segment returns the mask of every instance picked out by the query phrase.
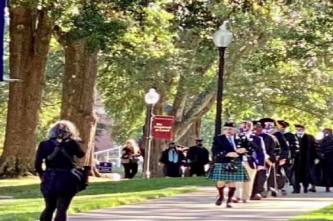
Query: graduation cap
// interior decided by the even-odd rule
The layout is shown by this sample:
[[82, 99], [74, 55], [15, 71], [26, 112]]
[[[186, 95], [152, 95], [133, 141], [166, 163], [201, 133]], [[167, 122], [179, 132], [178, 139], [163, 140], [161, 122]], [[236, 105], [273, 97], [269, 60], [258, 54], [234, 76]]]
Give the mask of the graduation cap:
[[[273, 124], [274, 123], [275, 125], [275, 120], [271, 118], [263, 118], [259, 120], [260, 123], [263, 128], [266, 128], [267, 127], [266, 123], [272, 123]], [[271, 125], [270, 127], [272, 127]]]
[[331, 133], [332, 133], [332, 129], [330, 128], [326, 128], [322, 131], [326, 131], [325, 130], [330, 132]]
[[300, 124], [296, 124], [294, 125], [296, 129], [297, 128], [305, 129], [305, 126]]
[[198, 142], [202, 142], [204, 140], [202, 139], [197, 139], [194, 141]]
[[283, 120], [277, 120], [275, 123], [275, 125], [279, 128], [285, 128], [289, 127], [290, 124], [287, 122]]
[[236, 128], [236, 124], [233, 122], [227, 122], [224, 124], [224, 128]]
[[262, 126], [262, 122], [261, 124], [260, 120], [253, 120], [252, 122], [255, 127], [258, 126]]

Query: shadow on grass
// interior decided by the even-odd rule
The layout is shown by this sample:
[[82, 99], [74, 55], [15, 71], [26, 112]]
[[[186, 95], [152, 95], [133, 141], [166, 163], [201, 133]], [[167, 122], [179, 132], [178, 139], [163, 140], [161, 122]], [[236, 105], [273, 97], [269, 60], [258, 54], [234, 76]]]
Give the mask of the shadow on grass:
[[0, 216], [0, 220], [3, 221], [24, 221], [31, 220], [31, 221], [39, 219], [41, 213], [39, 212], [25, 212], [21, 213], [13, 213], [1, 214]]
[[[139, 192], [152, 190], [156, 190], [174, 187], [191, 186], [206, 186], [213, 185], [213, 182], [208, 180], [205, 178], [158, 178], [149, 180], [143, 179], [131, 180], [127, 180], [115, 182], [114, 181], [106, 182], [97, 182], [91, 183], [89, 187], [84, 191], [77, 195], [85, 195], [108, 194], [120, 193]], [[16, 199], [41, 198], [40, 187], [37, 183], [32, 185], [18, 186], [4, 187], [0, 187], [0, 195], [7, 196], [12, 196]]]

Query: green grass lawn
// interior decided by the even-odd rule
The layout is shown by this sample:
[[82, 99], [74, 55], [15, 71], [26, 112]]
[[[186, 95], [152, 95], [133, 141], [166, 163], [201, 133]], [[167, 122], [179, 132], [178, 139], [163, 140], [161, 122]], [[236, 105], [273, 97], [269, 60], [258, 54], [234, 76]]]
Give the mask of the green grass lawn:
[[297, 216], [290, 220], [291, 221], [324, 221], [333, 220], [333, 204], [329, 206], [312, 212], [302, 215]]
[[[148, 199], [152, 199], [196, 190], [198, 186], [212, 185], [212, 182], [204, 178], [159, 178], [161, 179], [139, 180], [130, 180], [115, 182], [109, 182], [104, 179], [100, 182], [95, 178], [87, 190], [82, 192], [77, 196], [75, 197], [70, 209], [69, 213], [81, 212], [96, 209], [110, 207], [137, 202], [143, 201]], [[42, 197], [39, 190], [38, 180], [33, 178], [17, 180], [0, 180], [0, 195], [5, 196], [12, 196], [16, 198], [13, 200], [4, 200], [0, 201], [0, 221], [32, 221], [37, 219], [44, 206]]]

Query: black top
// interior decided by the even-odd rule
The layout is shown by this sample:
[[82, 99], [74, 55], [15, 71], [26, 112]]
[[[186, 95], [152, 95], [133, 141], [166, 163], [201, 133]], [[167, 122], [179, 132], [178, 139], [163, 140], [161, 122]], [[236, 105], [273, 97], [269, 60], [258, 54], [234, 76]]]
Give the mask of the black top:
[[[225, 156], [230, 152], [236, 152], [236, 151], [225, 135], [219, 135], [214, 137], [213, 146], [212, 148], [213, 158], [216, 164], [217, 163], [229, 163], [234, 158], [230, 157]], [[238, 144], [238, 140], [233, 137], [236, 146], [236, 148]], [[243, 159], [240, 157], [237, 159], [241, 161]]]
[[183, 153], [181, 151], [177, 150], [174, 152], [177, 152], [178, 156], [178, 162], [174, 163], [175, 162], [170, 162], [169, 159], [169, 150], [171, 149], [167, 149], [163, 151], [160, 158], [159, 162], [163, 163], [165, 165], [174, 164], [181, 165], [185, 159], [185, 157]]
[[273, 131], [273, 134], [277, 139], [279, 143], [281, 149], [280, 158], [281, 159], [288, 159], [290, 154], [289, 155], [290, 149], [289, 144], [283, 133], [279, 131], [275, 131], [274, 133]]
[[300, 150], [299, 140], [296, 135], [290, 132], [288, 132], [284, 134], [285, 137], [289, 144], [290, 150], [290, 158], [292, 158], [296, 157], [296, 155]]
[[134, 150], [133, 148], [129, 148], [125, 146], [122, 150], [122, 154], [121, 159], [124, 160], [131, 160], [132, 163], [138, 161], [138, 157], [141, 156], [141, 152], [139, 150], [139, 152], [135, 154]]
[[69, 140], [61, 142], [59, 146], [60, 148], [64, 148], [73, 161], [71, 162], [60, 150], [57, 154], [52, 160], [48, 160], [47, 157], [52, 154], [56, 146], [56, 140], [50, 140], [42, 141], [39, 145], [37, 152], [35, 163], [35, 168], [37, 172], [37, 173], [41, 175], [44, 171], [43, 172], [42, 165], [44, 159], [46, 164], [46, 169], [52, 168], [57, 169], [70, 169], [75, 167], [74, 163], [73, 165], [74, 160], [74, 156], [80, 158], [84, 157], [85, 153], [84, 152], [81, 148], [79, 143], [77, 141], [69, 139]]
[[266, 154], [269, 156], [269, 160], [273, 163], [274, 163], [277, 161], [277, 157], [278, 157], [281, 151], [279, 146], [278, 141], [276, 137], [270, 134], [263, 133], [258, 136], [261, 136], [263, 138], [266, 150]]
[[194, 163], [205, 164], [209, 163], [209, 154], [208, 150], [205, 147], [193, 146], [191, 147], [190, 147], [187, 153], [187, 160], [190, 160], [190, 163]]

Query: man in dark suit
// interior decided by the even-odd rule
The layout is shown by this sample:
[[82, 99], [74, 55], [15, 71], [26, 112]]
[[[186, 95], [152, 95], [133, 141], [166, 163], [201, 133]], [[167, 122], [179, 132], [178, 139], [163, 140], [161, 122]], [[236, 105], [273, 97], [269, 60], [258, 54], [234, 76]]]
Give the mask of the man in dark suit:
[[243, 145], [248, 152], [242, 156], [243, 162], [250, 179], [245, 182], [237, 182], [237, 189], [235, 202], [239, 202], [241, 200], [246, 203], [250, 198], [252, 194], [253, 186], [257, 171], [265, 170], [265, 153], [263, 147], [263, 142], [262, 138], [258, 136], [253, 133], [253, 123], [250, 121], [245, 121], [240, 124], [240, 133], [238, 137], [242, 140], [247, 139], [247, 143]]
[[205, 174], [205, 165], [209, 163], [209, 154], [208, 150], [204, 147], [203, 146], [203, 140], [201, 139], [197, 139], [196, 142], [196, 146], [194, 146], [190, 147], [187, 153], [187, 157], [186, 158], [190, 168], [190, 176], [196, 175], [197, 176], [204, 176]]

